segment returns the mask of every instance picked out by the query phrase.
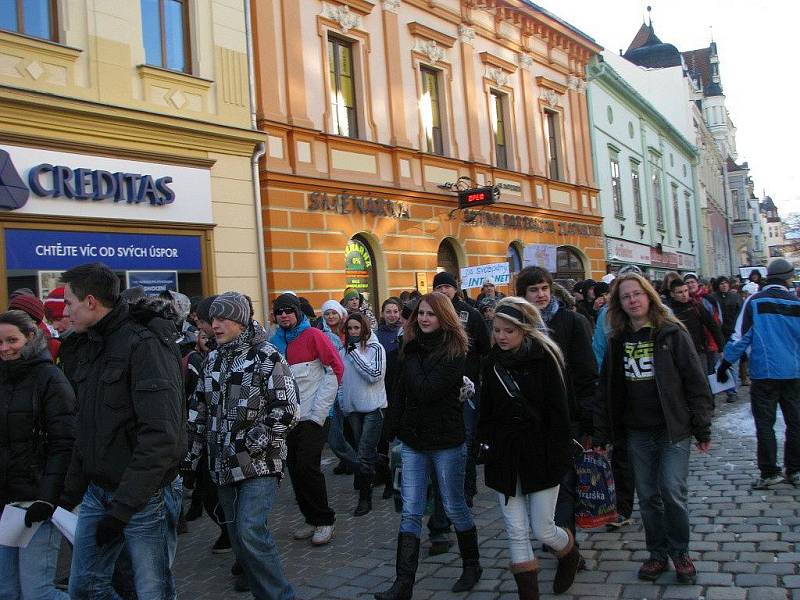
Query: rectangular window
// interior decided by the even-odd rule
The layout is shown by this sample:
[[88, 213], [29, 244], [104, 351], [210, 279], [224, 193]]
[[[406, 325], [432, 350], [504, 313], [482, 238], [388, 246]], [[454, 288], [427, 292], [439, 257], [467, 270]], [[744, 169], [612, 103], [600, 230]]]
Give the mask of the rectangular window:
[[[656, 221], [657, 229], [661, 231], [665, 231], [664, 218], [662, 187], [662, 179], [661, 170], [657, 163], [653, 161], [652, 166], [652, 173], [651, 180], [652, 190], [656, 211]], [[658, 160], [658, 158], [653, 156], [654, 160]]]
[[636, 225], [644, 225], [640, 183], [639, 164], [631, 160], [631, 179], [633, 195], [634, 206]]
[[420, 101], [421, 118], [426, 139], [427, 152], [439, 155], [444, 155], [444, 150], [442, 130], [442, 108], [439, 82], [440, 76], [438, 71], [426, 66], [420, 66], [423, 95]]
[[691, 198], [690, 194], [685, 192], [684, 194], [685, 198], [685, 206], [687, 222], [687, 230], [689, 241], [693, 243], [694, 241], [694, 233], [692, 224]]
[[55, 0], [0, 0], [0, 29], [21, 33], [33, 37], [56, 41], [56, 28], [55, 23], [56, 9]]
[[355, 87], [353, 61], [353, 44], [336, 37], [329, 37], [328, 44], [328, 50], [330, 69], [330, 79], [333, 122], [333, 130], [335, 134], [354, 138], [358, 137], [358, 128], [355, 95]]
[[679, 211], [678, 196], [678, 189], [677, 185], [673, 184], [671, 186], [672, 193], [673, 215], [675, 226], [674, 224], [676, 237], [682, 237], [681, 231]]
[[492, 124], [495, 149], [496, 167], [503, 169], [508, 169], [507, 150], [507, 138], [506, 133], [507, 121], [505, 112], [505, 95], [492, 90], [490, 109]]
[[143, 39], [145, 54], [145, 61], [149, 65], [182, 72], [189, 72], [190, 68], [189, 38], [188, 31], [188, 0], [141, 0]]
[[610, 155], [610, 169], [612, 193], [614, 210], [615, 217], [621, 218], [624, 216], [623, 211], [620, 171], [618, 154], [612, 151]]
[[545, 109], [545, 118], [549, 171], [549, 178], [560, 181], [562, 177], [559, 152], [560, 148], [558, 129], [559, 119], [557, 113]]

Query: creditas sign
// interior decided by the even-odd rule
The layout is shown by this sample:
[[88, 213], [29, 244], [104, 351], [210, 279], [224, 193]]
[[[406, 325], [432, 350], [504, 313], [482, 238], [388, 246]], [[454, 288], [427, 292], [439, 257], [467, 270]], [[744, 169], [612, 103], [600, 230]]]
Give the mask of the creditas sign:
[[0, 208], [35, 214], [50, 214], [110, 218], [125, 218], [181, 222], [212, 223], [209, 170], [164, 164], [125, 160], [13, 146], [0, 146]]

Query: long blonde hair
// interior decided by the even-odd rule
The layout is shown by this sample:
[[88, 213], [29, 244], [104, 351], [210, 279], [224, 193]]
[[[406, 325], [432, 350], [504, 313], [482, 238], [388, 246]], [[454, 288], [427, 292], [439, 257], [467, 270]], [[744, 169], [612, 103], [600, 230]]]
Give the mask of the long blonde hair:
[[[517, 297], [507, 297], [500, 300], [495, 307], [495, 319], [502, 319], [513, 326], [523, 331], [526, 337], [530, 338], [544, 349], [553, 359], [557, 365], [563, 380], [564, 359], [561, 349], [546, 333], [547, 328], [537, 307], [523, 298]], [[495, 345], [494, 332], [492, 327], [491, 338], [492, 345]], [[510, 309], [507, 313], [503, 311], [504, 307]]]
[[622, 283], [626, 281], [636, 281], [649, 298], [648, 320], [656, 331], [668, 324], [675, 324], [683, 328], [683, 325], [662, 302], [660, 297], [648, 280], [638, 273], [629, 272], [617, 277], [613, 282], [610, 292], [610, 299], [608, 304], [607, 321], [611, 335], [618, 335], [631, 326], [630, 319], [623, 308], [620, 297], [620, 288]]

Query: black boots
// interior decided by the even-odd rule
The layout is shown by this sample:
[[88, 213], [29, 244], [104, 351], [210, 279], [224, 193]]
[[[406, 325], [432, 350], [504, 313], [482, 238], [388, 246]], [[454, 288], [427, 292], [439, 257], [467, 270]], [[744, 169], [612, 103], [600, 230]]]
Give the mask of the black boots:
[[525, 563], [513, 564], [510, 567], [517, 585], [519, 600], [539, 600], [538, 575], [539, 566], [538, 561], [534, 560]]
[[579, 550], [574, 539], [574, 535], [569, 529], [565, 529], [568, 535], [569, 539], [567, 546], [562, 550], [554, 553], [558, 560], [558, 564], [553, 584], [553, 593], [558, 594], [562, 593], [570, 588], [579, 569], [581, 558]]
[[482, 572], [479, 560], [479, 555], [477, 531], [474, 526], [472, 529], [462, 532], [456, 532], [460, 552], [462, 560], [462, 574], [452, 588], [452, 592], [464, 592], [472, 589], [480, 579]]
[[413, 534], [405, 533], [399, 533], [398, 538], [396, 562], [396, 579], [391, 588], [385, 591], [374, 594], [376, 600], [412, 600], [414, 582], [419, 558], [420, 539]]
[[353, 514], [356, 517], [365, 515], [372, 510], [372, 486], [373, 480], [372, 476], [365, 475], [361, 475], [358, 480], [359, 484], [359, 500], [356, 508]]

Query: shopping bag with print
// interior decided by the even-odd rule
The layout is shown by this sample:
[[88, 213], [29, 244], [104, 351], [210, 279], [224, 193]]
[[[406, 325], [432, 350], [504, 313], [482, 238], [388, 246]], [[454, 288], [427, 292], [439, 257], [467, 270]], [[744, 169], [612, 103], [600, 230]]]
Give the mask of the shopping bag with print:
[[600, 453], [593, 450], [586, 450], [576, 459], [575, 464], [577, 486], [576, 525], [583, 529], [594, 529], [616, 521], [618, 517], [616, 506], [616, 495], [614, 479], [610, 463], [605, 453]]

